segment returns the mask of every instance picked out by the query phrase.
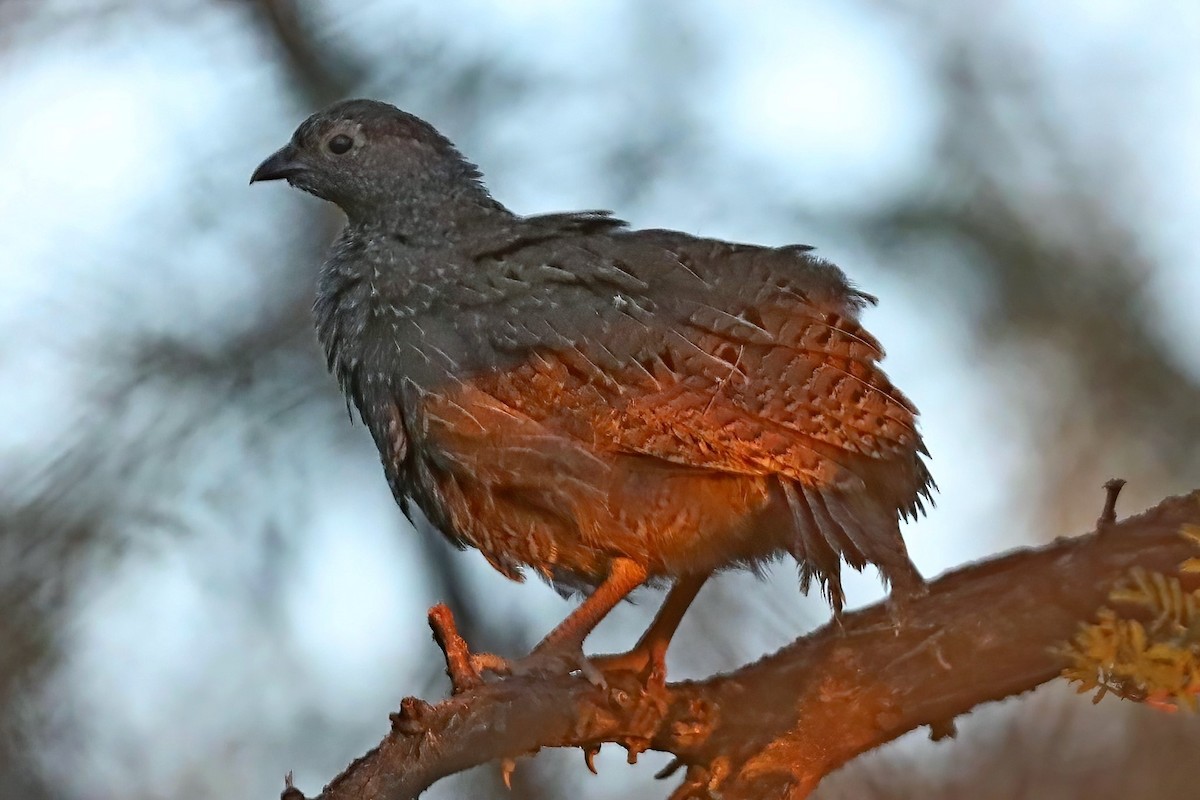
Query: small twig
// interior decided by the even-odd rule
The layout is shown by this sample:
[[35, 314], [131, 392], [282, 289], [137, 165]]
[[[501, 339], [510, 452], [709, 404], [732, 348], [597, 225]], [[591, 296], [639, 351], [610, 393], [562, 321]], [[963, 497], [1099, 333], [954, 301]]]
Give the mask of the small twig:
[[288, 771], [285, 776], [285, 788], [280, 796], [280, 800], [307, 800], [306, 796], [294, 786], [294, 782], [293, 771]]
[[953, 719], [953, 718], [929, 723], [930, 736], [930, 740], [936, 742], [948, 739], [954, 739], [957, 735], [957, 727]]
[[426, 730], [429, 715], [433, 710], [433, 706], [422, 699], [410, 696], [402, 699], [400, 710], [391, 714], [390, 719], [394, 731], [409, 736], [421, 734]]
[[1119, 495], [1126, 481], [1119, 478], [1113, 478], [1103, 484], [1106, 494], [1105, 503], [1101, 514], [1097, 521], [1097, 527], [1103, 529], [1115, 523], [1116, 519], [1115, 506]]
[[457, 695], [479, 686], [483, 681], [473, 663], [471, 653], [465, 640], [459, 635], [450, 609], [444, 604], [439, 604], [432, 607], [428, 613], [428, 618], [435, 640], [445, 657], [447, 673], [451, 681], [453, 693]]

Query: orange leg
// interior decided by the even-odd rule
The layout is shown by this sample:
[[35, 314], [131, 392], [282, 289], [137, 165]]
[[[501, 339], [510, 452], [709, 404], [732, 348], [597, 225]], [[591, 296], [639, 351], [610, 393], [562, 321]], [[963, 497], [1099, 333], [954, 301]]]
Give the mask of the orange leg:
[[625, 597], [647, 579], [647, 571], [643, 566], [629, 559], [619, 558], [613, 560], [608, 577], [583, 603], [541, 641], [528, 656], [514, 662], [488, 653], [472, 655], [472, 663], [476, 670], [507, 674], [560, 673], [578, 670], [593, 683], [604, 685], [603, 677], [583, 655], [582, 646], [585, 639], [606, 615]]
[[665, 658], [668, 647], [685, 613], [711, 573], [698, 575], [686, 575], [677, 579], [651, 625], [631, 650], [621, 654], [592, 658], [593, 665], [602, 670], [626, 670], [636, 672], [646, 677], [648, 682], [662, 684], [665, 680]]
[[534, 649], [533, 653], [563, 649], [581, 650], [584, 640], [607, 614], [623, 599], [646, 580], [647, 572], [644, 567], [629, 559], [619, 558], [613, 561], [608, 577], [579, 607], [542, 639]]

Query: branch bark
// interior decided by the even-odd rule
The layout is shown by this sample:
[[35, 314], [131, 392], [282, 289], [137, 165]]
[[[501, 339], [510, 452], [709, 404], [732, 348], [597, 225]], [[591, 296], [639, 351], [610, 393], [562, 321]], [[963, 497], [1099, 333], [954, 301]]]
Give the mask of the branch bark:
[[[491, 761], [515, 758], [548, 746], [594, 748], [611, 741], [627, 747], [632, 759], [646, 748], [670, 752], [688, 772], [671, 798], [804, 798], [824, 776], [851, 759], [920, 726], [929, 725], [935, 737], [953, 733], [953, 719], [980, 704], [1027, 691], [1058, 676], [1066, 663], [1057, 650], [1106, 603], [1110, 589], [1135, 566], [1172, 575], [1195, 550], [1179, 533], [1185, 524], [1200, 524], [1200, 489], [1184, 497], [1168, 498], [1149, 511], [1087, 535], [1009, 553], [948, 573], [930, 584], [929, 594], [909, 605], [898, 628], [882, 603], [844, 616], [840, 627], [829, 625], [734, 673], [645, 692], [632, 674], [612, 673], [606, 690], [575, 677], [511, 678], [466, 689], [435, 706], [408, 698], [380, 745], [355, 761], [323, 790], [319, 800], [407, 800], [448, 774]], [[304, 795], [289, 786], [284, 800], [303, 800]]]

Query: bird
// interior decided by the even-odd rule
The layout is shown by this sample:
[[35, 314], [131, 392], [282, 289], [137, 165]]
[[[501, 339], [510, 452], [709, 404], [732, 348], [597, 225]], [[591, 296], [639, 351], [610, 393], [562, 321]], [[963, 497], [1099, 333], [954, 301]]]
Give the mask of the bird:
[[[585, 595], [579, 606], [520, 660], [479, 653], [479, 664], [493, 672], [578, 672], [600, 681], [608, 669], [629, 669], [662, 679], [668, 646], [685, 612], [710, 575], [733, 567], [757, 570], [777, 558], [794, 558], [803, 592], [818, 584], [836, 616], [844, 608], [841, 567], [876, 566], [898, 605], [925, 592], [925, 581], [907, 553], [899, 522], [923, 514], [935, 491], [915, 407], [879, 367], [885, 351], [859, 320], [864, 308], [877, 302], [808, 245], [767, 246], [723, 241], [664, 229], [634, 229], [605, 210], [519, 216], [492, 197], [478, 168], [428, 122], [382, 101], [359, 99], [338, 102], [308, 117], [285, 145], [255, 168], [250, 182], [281, 180], [341, 208], [347, 221], [319, 272], [313, 308], [316, 332], [333, 376], [376, 443], [391, 492], [410, 520], [415, 508], [456, 546], [476, 548], [497, 571], [516, 581], [531, 571], [565, 592]], [[654, 622], [627, 653], [587, 658], [582, 645], [598, 623], [637, 587], [671, 584]]]

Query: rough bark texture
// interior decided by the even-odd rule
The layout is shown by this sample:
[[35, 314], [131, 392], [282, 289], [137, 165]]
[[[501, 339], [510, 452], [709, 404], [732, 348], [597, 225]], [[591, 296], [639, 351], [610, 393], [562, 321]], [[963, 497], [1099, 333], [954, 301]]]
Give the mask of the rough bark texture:
[[[414, 797], [441, 777], [489, 761], [514, 758], [552, 745], [589, 748], [616, 741], [636, 753], [649, 748], [673, 753], [688, 772], [673, 798], [804, 798], [824, 776], [851, 759], [920, 726], [929, 724], [936, 735], [951, 734], [953, 719], [980, 704], [1027, 691], [1058, 676], [1065, 663], [1057, 649], [1106, 602], [1110, 590], [1134, 566], [1172, 574], [1195, 550], [1179, 533], [1184, 524], [1200, 524], [1200, 490], [1183, 497], [1169, 498], [1145, 513], [1087, 535], [1010, 553], [948, 573], [930, 584], [929, 594], [907, 607], [903, 624], [896, 629], [886, 607], [878, 605], [845, 615], [840, 626], [826, 626], [774, 654], [728, 675], [669, 685], [659, 693], [643, 693], [631, 674], [611, 674], [606, 691], [576, 677], [508, 679], [464, 689], [435, 706], [410, 698], [393, 718], [393, 728], [379, 746], [355, 761], [322, 792], [320, 800], [400, 800]], [[300, 800], [304, 795], [289, 787], [284, 800]]]

